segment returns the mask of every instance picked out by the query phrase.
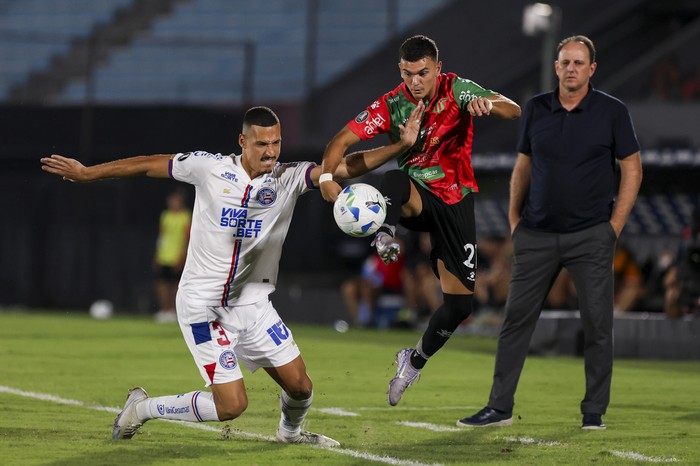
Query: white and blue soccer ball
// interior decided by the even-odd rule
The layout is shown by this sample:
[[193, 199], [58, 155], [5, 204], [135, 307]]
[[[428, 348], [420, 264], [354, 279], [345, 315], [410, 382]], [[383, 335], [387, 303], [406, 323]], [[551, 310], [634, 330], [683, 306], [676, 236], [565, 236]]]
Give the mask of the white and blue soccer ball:
[[344, 188], [334, 203], [333, 212], [336, 223], [343, 232], [354, 237], [365, 237], [375, 233], [384, 222], [386, 214], [386, 202], [384, 196], [373, 186], [363, 183], [354, 183]]

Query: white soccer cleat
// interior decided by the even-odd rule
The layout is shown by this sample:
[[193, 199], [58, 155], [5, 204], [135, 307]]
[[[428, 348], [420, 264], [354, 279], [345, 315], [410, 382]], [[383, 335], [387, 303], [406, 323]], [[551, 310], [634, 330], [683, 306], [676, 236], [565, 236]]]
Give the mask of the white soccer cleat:
[[141, 387], [136, 387], [129, 390], [124, 408], [115, 419], [112, 434], [112, 439], [116, 440], [123, 439], [131, 439], [138, 430], [146, 421], [138, 418], [136, 414], [136, 405], [140, 402], [148, 398], [147, 392]]
[[370, 246], [376, 246], [377, 252], [380, 257], [385, 264], [388, 264], [390, 261], [397, 262], [400, 251], [400, 246], [391, 235], [383, 231], [379, 231], [376, 235]]
[[337, 447], [341, 444], [333, 439], [323, 435], [302, 430], [300, 432], [297, 436], [292, 437], [288, 437], [281, 434], [279, 428], [276, 435], [276, 442], [290, 444], [305, 444], [316, 445], [324, 447]]
[[413, 349], [409, 348], [405, 348], [397, 353], [396, 360], [398, 366], [396, 376], [389, 382], [388, 401], [391, 406], [396, 406], [399, 402], [405, 390], [409, 387], [419, 378], [421, 370], [413, 367], [410, 363], [410, 359]]

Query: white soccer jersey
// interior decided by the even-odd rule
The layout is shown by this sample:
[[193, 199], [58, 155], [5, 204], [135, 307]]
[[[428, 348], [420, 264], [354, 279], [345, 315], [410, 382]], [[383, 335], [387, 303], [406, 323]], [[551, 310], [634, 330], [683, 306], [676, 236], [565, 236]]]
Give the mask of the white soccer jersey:
[[177, 154], [171, 161], [170, 172], [174, 179], [194, 185], [196, 192], [187, 257], [178, 291], [191, 303], [206, 306], [227, 306], [249, 304], [265, 299], [275, 290], [282, 248], [291, 220], [297, 197], [313, 188], [309, 173], [316, 165], [310, 162], [278, 163], [271, 173], [250, 179], [242, 165], [240, 155], [224, 155], [199, 151]]

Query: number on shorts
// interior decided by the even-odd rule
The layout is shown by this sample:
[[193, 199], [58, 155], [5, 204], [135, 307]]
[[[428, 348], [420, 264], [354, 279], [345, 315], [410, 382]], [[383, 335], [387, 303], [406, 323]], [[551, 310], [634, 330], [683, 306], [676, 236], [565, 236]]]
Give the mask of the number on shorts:
[[217, 339], [217, 343], [221, 346], [228, 346], [230, 345], [230, 341], [225, 331], [219, 322], [215, 321], [211, 324], [213, 330], [217, 331], [220, 336], [221, 337]]
[[474, 269], [476, 266], [476, 245], [474, 244], [468, 243], [464, 245], [465, 252], [467, 253], [467, 259], [463, 263], [467, 268]]

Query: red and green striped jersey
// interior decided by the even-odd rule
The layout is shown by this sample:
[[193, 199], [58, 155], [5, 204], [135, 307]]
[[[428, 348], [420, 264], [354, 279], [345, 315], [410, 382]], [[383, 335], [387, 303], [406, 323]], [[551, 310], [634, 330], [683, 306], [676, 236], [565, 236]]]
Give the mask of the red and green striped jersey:
[[[449, 204], [457, 203], [469, 193], [478, 191], [471, 160], [473, 129], [472, 117], [466, 109], [469, 101], [481, 97], [488, 97], [494, 95], [493, 91], [485, 89], [470, 80], [461, 78], [452, 73], [438, 75], [436, 96], [426, 106], [418, 142], [413, 148], [398, 157], [399, 168], [404, 171], [421, 185]], [[392, 142], [398, 141], [400, 137], [399, 126], [405, 123], [418, 103], [403, 83], [374, 102], [347, 124], [349, 128], [362, 139], [370, 139], [379, 134], [387, 133]]]

